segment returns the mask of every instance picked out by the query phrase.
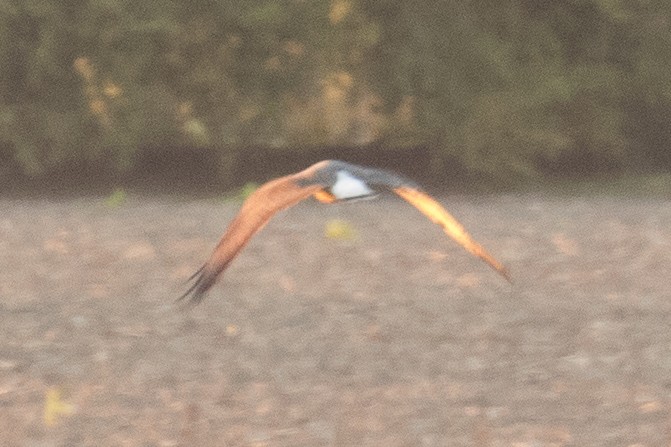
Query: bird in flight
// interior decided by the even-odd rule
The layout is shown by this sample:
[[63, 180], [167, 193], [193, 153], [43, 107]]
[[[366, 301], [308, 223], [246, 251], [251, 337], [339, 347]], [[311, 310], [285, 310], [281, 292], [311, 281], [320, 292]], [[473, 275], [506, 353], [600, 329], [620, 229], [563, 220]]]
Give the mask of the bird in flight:
[[188, 279], [193, 282], [190, 287], [177, 301], [190, 297], [191, 303], [198, 304], [227, 267], [254, 235], [265, 226], [274, 214], [312, 196], [322, 203], [328, 203], [373, 197], [377, 194], [373, 187], [389, 189], [415, 207], [432, 221], [442, 227], [444, 232], [470, 253], [482, 259], [510, 282], [510, 277], [506, 268], [493, 257], [469, 235], [465, 228], [436, 201], [412, 181], [389, 171], [359, 166], [336, 160], [326, 160], [317, 163], [300, 172], [275, 179], [264, 184], [248, 197], [243, 204], [241, 209], [228, 227], [206, 263]]

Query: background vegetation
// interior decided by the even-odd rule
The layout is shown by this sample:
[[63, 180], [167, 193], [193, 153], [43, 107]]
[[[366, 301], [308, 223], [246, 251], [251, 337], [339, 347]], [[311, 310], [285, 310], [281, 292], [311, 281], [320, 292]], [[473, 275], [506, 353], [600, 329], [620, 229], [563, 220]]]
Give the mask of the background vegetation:
[[385, 0], [160, 0], [149, 2], [125, 0], [0, 0], [0, 176], [16, 173], [38, 176], [73, 167], [91, 167], [106, 172], [151, 171], [151, 161], [180, 152], [205, 154], [221, 177], [231, 173], [236, 161], [258, 146], [280, 153], [315, 155], [319, 147], [383, 148], [412, 151], [422, 146], [432, 172], [441, 173], [448, 166], [459, 166], [464, 174], [494, 178], [537, 178], [541, 175], [671, 169], [671, 3], [663, 0], [569, 0], [558, 2], [531, 0], [428, 0], [420, 3]]

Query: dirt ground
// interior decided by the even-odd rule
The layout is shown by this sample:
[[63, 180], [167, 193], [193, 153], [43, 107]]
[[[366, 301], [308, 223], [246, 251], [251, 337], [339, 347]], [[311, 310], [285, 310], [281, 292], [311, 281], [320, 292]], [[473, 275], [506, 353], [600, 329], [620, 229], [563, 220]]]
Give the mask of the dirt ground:
[[[410, 206], [389, 196], [375, 201], [324, 206], [310, 201], [281, 214], [256, 237], [200, 306], [184, 310], [173, 302], [185, 289], [185, 279], [204, 261], [240, 204], [219, 201], [132, 197], [119, 207], [108, 206], [102, 198], [33, 200], [0, 199], [0, 445], [5, 446], [530, 446], [670, 446], [671, 435], [671, 202], [662, 198], [556, 197], [533, 195], [439, 197], [481, 243], [510, 268], [515, 282], [511, 287], [483, 263], [464, 252]], [[349, 238], [327, 238], [324, 233], [326, 222], [344, 218], [356, 232]]]

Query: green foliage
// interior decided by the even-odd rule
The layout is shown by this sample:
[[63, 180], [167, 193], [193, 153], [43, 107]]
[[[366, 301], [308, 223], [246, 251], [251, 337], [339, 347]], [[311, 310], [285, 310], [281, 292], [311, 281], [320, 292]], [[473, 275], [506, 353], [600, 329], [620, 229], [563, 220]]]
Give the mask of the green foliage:
[[497, 178], [539, 176], [539, 160], [558, 162], [573, 153], [595, 154], [619, 167], [671, 164], [669, 155], [671, 103], [671, 31], [667, 24], [671, 5], [664, 1], [568, 0], [560, 3], [525, 0], [430, 1], [418, 3], [383, 0], [314, 0], [307, 3], [283, 0], [213, 0], [138, 2], [127, 0], [4, 0], [0, 5], [0, 147], [7, 147], [25, 173], [36, 174], [73, 162], [102, 162], [122, 170], [132, 167], [140, 152], [149, 148], [196, 146], [217, 147], [227, 167], [239, 148], [257, 145], [313, 147], [328, 144], [363, 144], [379, 141], [396, 146], [429, 145], [435, 148], [435, 163], [457, 160], [471, 173]]
[[125, 203], [127, 199], [127, 195], [124, 189], [120, 188], [116, 188], [105, 200], [105, 205], [111, 208], [117, 208], [121, 206]]
[[247, 182], [235, 192], [226, 195], [223, 199], [226, 202], [242, 202], [245, 200], [257, 190], [260, 185], [254, 182]]
[[245, 200], [253, 193], [257, 190], [259, 186], [257, 183], [253, 182], [246, 182], [240, 190], [238, 194], [239, 199], [241, 200]]

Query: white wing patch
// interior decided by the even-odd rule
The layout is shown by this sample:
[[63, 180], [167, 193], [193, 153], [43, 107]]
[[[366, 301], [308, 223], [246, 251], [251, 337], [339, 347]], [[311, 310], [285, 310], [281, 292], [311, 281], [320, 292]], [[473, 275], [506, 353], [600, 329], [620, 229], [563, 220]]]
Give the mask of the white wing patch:
[[343, 170], [339, 170], [337, 173], [337, 178], [335, 183], [331, 189], [331, 193], [337, 198], [335, 199], [343, 200], [373, 195], [374, 191], [367, 186], [365, 182]]

